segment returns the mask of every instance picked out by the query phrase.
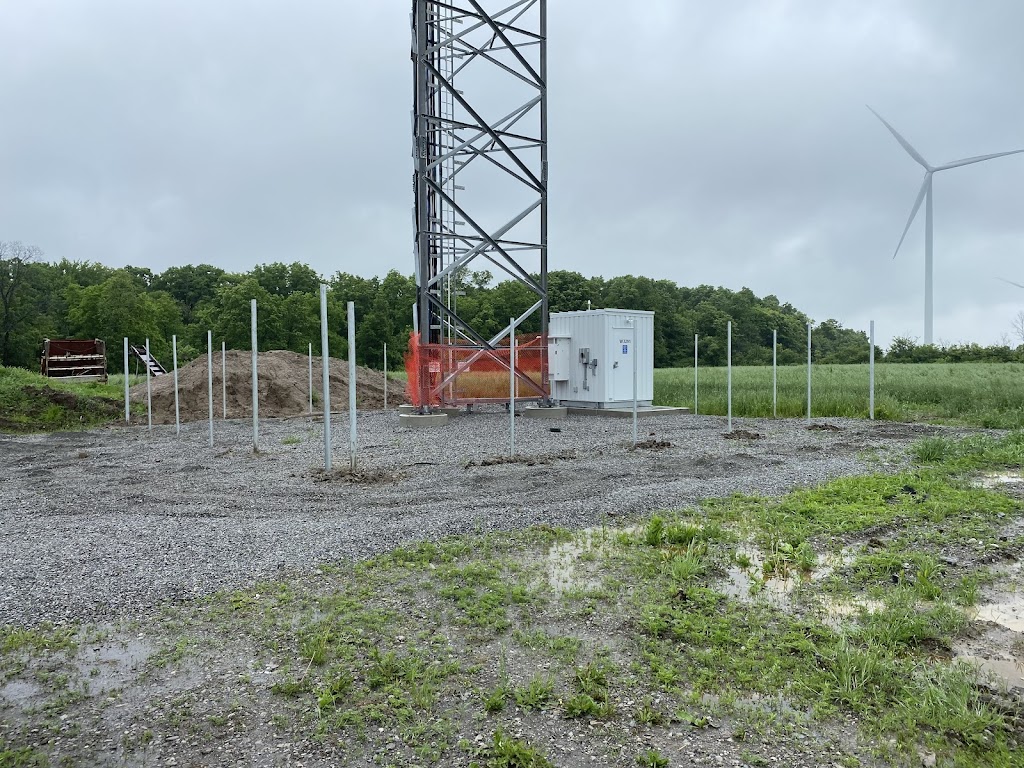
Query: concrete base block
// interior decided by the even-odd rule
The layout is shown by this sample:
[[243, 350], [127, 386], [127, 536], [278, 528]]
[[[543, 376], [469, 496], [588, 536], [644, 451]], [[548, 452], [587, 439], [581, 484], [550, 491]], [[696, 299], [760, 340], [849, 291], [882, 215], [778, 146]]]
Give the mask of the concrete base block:
[[[442, 413], [454, 417], [465, 412], [457, 408], [433, 408], [431, 413]], [[400, 414], [417, 414], [418, 410], [417, 407], [409, 404], [404, 404], [397, 407], [396, 411]]]
[[[570, 414], [600, 417], [623, 418], [632, 418], [632, 408], [587, 408], [571, 407], [567, 409]], [[691, 411], [685, 407], [675, 407], [654, 406], [637, 408], [637, 417], [672, 415], [689, 415]]]
[[399, 425], [403, 427], [414, 428], [426, 428], [446, 425], [449, 420], [449, 416], [444, 413], [433, 413], [424, 415], [413, 413], [399, 413]]
[[568, 409], [564, 407], [528, 407], [518, 411], [524, 418], [550, 420], [562, 420], [567, 419]]

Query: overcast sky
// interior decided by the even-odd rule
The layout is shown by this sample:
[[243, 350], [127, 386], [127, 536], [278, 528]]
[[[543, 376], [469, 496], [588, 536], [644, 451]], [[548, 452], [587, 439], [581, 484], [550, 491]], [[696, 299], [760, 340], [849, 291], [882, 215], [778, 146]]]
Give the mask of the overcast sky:
[[[870, 103], [933, 163], [1024, 147], [1024, 4], [1018, 0], [749, 0], [745, 2], [550, 0], [549, 15], [550, 267], [606, 276], [630, 273], [777, 295], [820, 321], [831, 317], [859, 329], [875, 318], [882, 344], [895, 335], [923, 336], [923, 211], [895, 262], [891, 257], [922, 180], [922, 172], [865, 107]], [[323, 273], [412, 273], [409, 2], [332, 0], [0, 0], [0, 238], [38, 245], [50, 260], [65, 258], [164, 269], [172, 265], [205, 262], [240, 271], [270, 261], [304, 261]], [[940, 342], [999, 342], [1024, 304], [1024, 290], [996, 281], [997, 276], [1024, 283], [1024, 154], [942, 173], [935, 177], [935, 336]]]

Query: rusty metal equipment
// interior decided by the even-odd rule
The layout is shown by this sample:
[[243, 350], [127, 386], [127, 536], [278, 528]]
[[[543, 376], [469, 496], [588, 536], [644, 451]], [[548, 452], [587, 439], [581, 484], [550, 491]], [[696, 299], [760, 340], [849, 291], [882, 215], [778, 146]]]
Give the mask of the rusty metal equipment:
[[44, 339], [40, 366], [40, 373], [48, 378], [103, 382], [107, 381], [107, 373], [104, 341], [99, 339]]

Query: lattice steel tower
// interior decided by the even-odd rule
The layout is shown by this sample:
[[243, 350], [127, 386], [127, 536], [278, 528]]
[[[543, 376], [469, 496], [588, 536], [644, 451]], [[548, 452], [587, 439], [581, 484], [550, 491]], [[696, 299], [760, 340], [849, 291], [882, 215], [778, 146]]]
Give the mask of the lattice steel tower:
[[[542, 338], [547, 333], [547, 177], [546, 0], [473, 0], [446, 2], [412, 0], [412, 55], [414, 68], [415, 248], [417, 293], [416, 322], [422, 344], [474, 349], [478, 358], [499, 358], [491, 353], [509, 337], [510, 326], [488, 339], [457, 315], [457, 275], [481, 259], [497, 269], [498, 277], [510, 277], [528, 288], [537, 301], [518, 319], [516, 326], [538, 312]], [[466, 368], [437, 364], [440, 374], [421, 382], [422, 402], [465, 402], [452, 384]], [[545, 394], [523, 375], [530, 396]]]

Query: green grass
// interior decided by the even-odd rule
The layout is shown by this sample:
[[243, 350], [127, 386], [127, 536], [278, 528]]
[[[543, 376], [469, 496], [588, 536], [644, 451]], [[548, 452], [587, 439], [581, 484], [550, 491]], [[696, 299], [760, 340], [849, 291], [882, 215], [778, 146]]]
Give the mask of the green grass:
[[474, 761], [470, 763], [470, 768], [555, 768], [553, 764], [540, 752], [526, 743], [506, 736], [499, 730], [494, 732], [491, 743], [483, 748], [476, 750], [476, 755], [482, 762]]
[[23, 432], [62, 431], [91, 428], [123, 418], [124, 410], [123, 390], [124, 375], [111, 376], [107, 383], [76, 383], [50, 379], [24, 369], [0, 367], [0, 432]]
[[30, 654], [72, 649], [76, 647], [75, 630], [70, 628], [55, 628], [48, 625], [41, 625], [35, 628], [25, 628], [7, 625], [9, 626], [0, 626], [0, 657], [14, 653], [26, 653]]
[[45, 754], [38, 752], [31, 748], [4, 748], [0, 742], [0, 768], [47, 768], [50, 764]]
[[[931, 421], [1011, 429], [1024, 427], [1024, 364], [876, 364], [875, 417], [886, 420]], [[812, 417], [868, 417], [868, 365], [813, 365], [812, 370]], [[733, 367], [733, 415], [739, 417], [767, 417], [772, 415], [772, 367]], [[654, 373], [654, 402], [660, 405], [693, 407], [693, 369], [656, 369]], [[778, 368], [778, 417], [798, 417], [806, 415], [806, 366], [785, 366]], [[726, 368], [699, 368], [698, 413], [724, 415], [727, 411]]]

